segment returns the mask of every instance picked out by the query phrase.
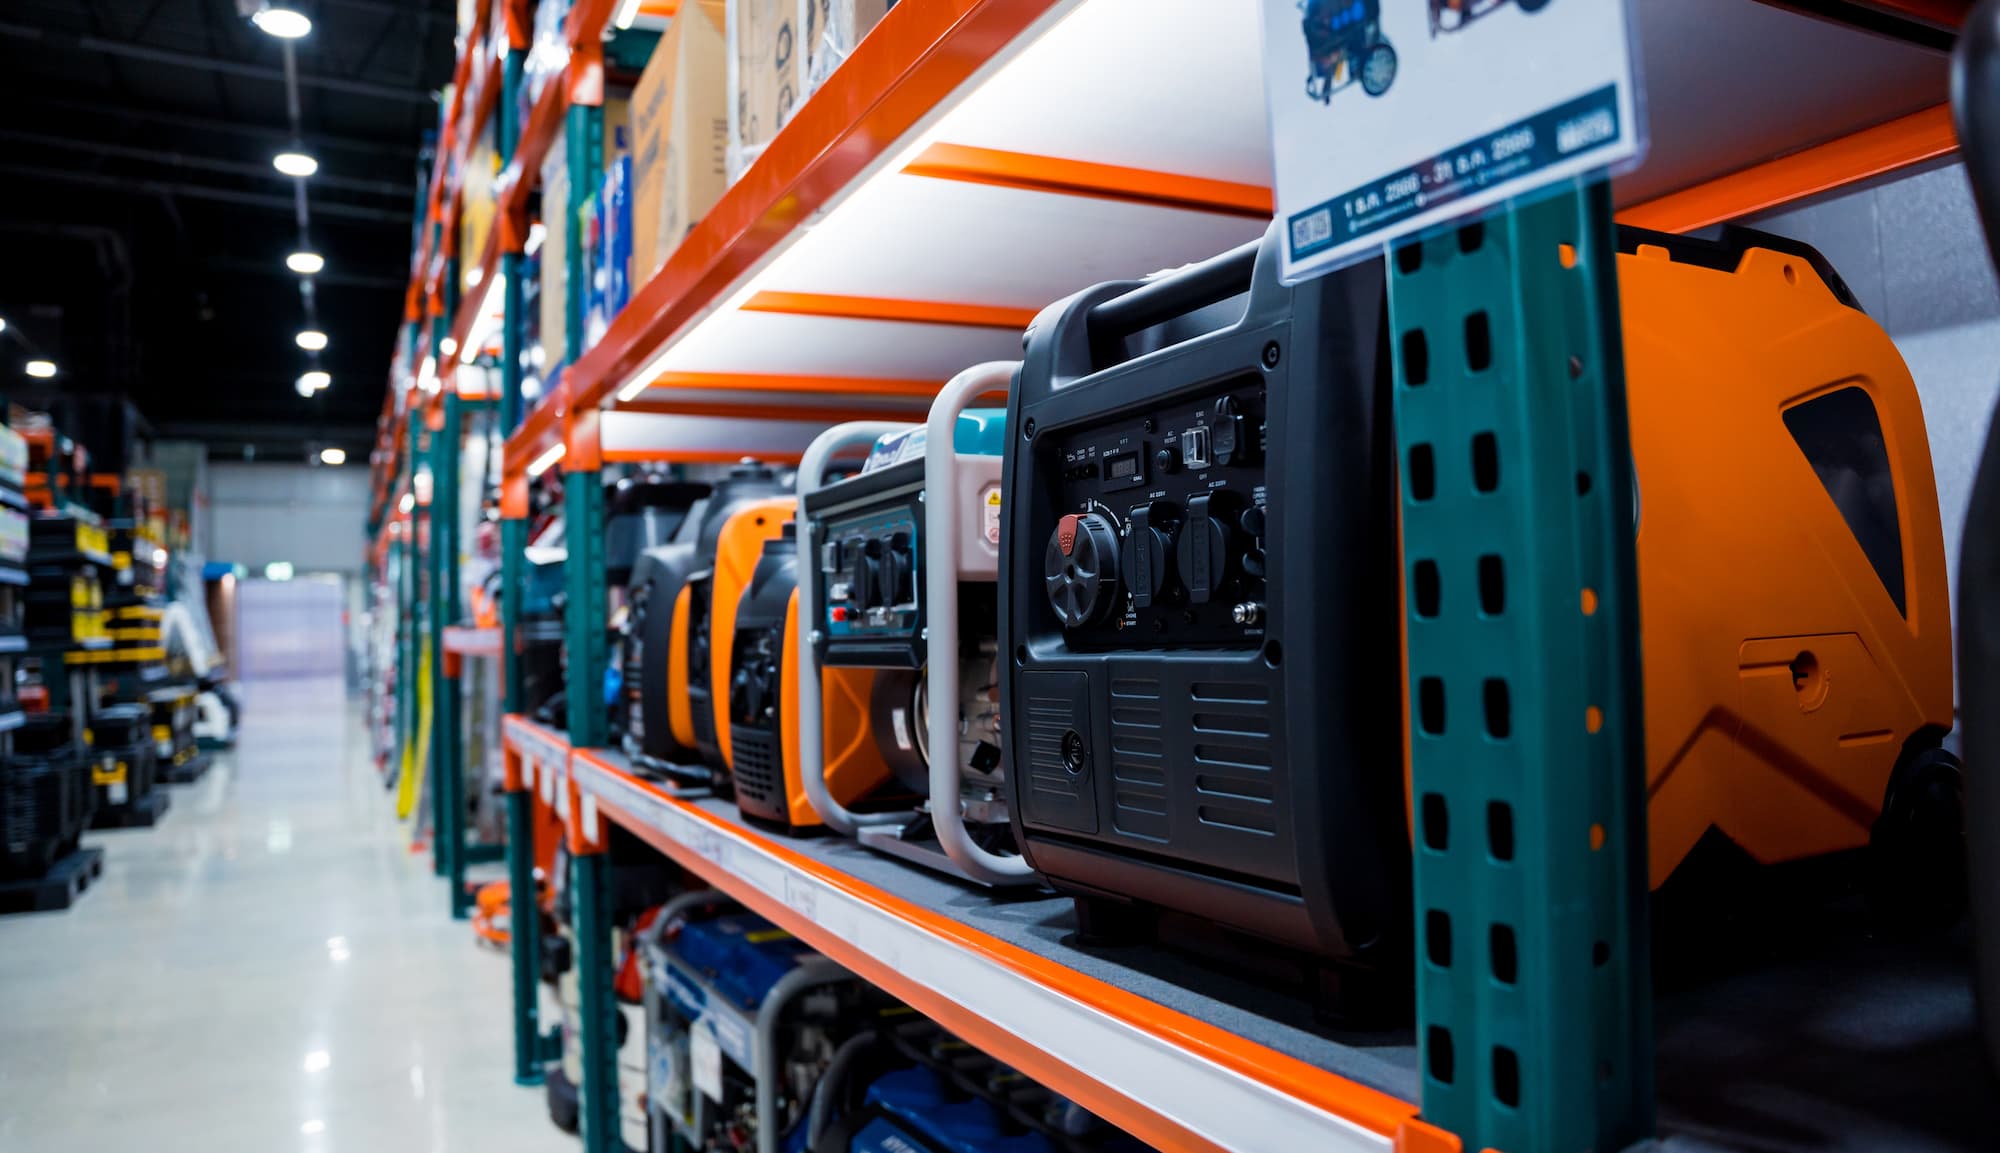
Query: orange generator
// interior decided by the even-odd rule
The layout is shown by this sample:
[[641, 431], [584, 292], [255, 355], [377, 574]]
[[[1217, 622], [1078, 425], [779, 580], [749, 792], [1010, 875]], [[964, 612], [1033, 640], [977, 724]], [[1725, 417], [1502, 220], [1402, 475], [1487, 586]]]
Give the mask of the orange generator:
[[1742, 229], [1725, 230], [1720, 240], [1699, 240], [1622, 230], [1620, 284], [1636, 500], [1652, 884], [1658, 888], [1713, 828], [1761, 864], [1790, 862], [1874, 845], [1871, 879], [1898, 918], [1931, 922], [1954, 917], [1962, 899], [1960, 785], [1957, 760], [1939, 744], [1953, 722], [1953, 650], [1940, 514], [1924, 422], [1915, 384], [1890, 336], [1864, 313], [1824, 257], [1802, 245]]
[[697, 750], [703, 762], [713, 771], [726, 775], [729, 765], [728, 676], [738, 604], [752, 577], [766, 540], [775, 539], [793, 516], [795, 500], [789, 496], [767, 498], [746, 505], [734, 512], [721, 527], [711, 569], [692, 575], [678, 593], [674, 607], [669, 672], [669, 717], [674, 739], [684, 747]]
[[[731, 729], [732, 773], [738, 807], [746, 817], [792, 832], [802, 832], [824, 824], [805, 793], [801, 775], [799, 698], [800, 694], [797, 547], [793, 524], [786, 524], [782, 535], [766, 544], [751, 586], [740, 602], [734, 636], [727, 713]], [[843, 806], [854, 805], [889, 785], [892, 775], [871, 725], [878, 672], [872, 668], [822, 668], [823, 709], [820, 735], [829, 792]], [[905, 788], [900, 797], [907, 804], [913, 795]]]

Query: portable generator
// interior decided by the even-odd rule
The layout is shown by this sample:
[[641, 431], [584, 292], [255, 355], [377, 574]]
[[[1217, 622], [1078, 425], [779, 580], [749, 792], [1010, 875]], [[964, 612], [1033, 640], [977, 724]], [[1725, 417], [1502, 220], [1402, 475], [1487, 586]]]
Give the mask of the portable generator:
[[677, 481], [662, 473], [647, 472], [622, 478], [606, 487], [605, 544], [604, 556], [609, 630], [608, 665], [617, 683], [616, 693], [610, 699], [607, 731], [614, 745], [622, 745], [632, 716], [631, 693], [624, 686], [623, 677], [633, 663], [625, 650], [634, 641], [630, 621], [630, 583], [636, 566], [647, 551], [669, 545], [696, 505], [710, 495], [709, 485]]
[[1074, 897], [1085, 938], [1126, 937], [1146, 907], [1174, 909], [1311, 952], [1332, 962], [1328, 978], [1408, 957], [1410, 864], [1402, 790], [1397, 566], [1382, 263], [1373, 261], [1290, 287], [1279, 282], [1279, 230], [1263, 241], [1150, 281], [1103, 284], [1044, 310], [1029, 331], [1023, 367], [1010, 397], [1000, 556], [1000, 649], [1007, 661], [1001, 737], [1011, 757], [1006, 788], [1019, 849], [1052, 885]]
[[803, 751], [801, 780], [814, 807], [829, 825], [873, 847], [984, 884], [1032, 883], [1033, 873], [1014, 852], [1004, 792], [999, 714], [997, 574], [1001, 523], [1001, 457], [1007, 435], [1004, 411], [965, 407], [983, 393], [1007, 390], [1017, 363], [981, 365], [957, 376], [936, 398], [927, 425], [913, 427], [860, 422], [823, 433], [808, 450], [801, 476], [820, 476], [818, 465], [857, 443], [875, 442], [860, 473], [824, 487], [801, 487], [800, 511], [808, 526], [798, 556], [810, 579], [800, 591], [800, 616], [814, 623], [797, 650], [802, 663], [801, 710], [806, 722], [851, 707], [813, 692], [814, 671], [841, 668], [874, 670], [874, 692], [865, 709], [874, 742], [898, 777], [928, 800], [916, 813], [856, 813], [828, 789], [818, 750]]
[[1910, 927], [1952, 923], [1962, 909], [1962, 801], [1958, 760], [1939, 744], [1953, 724], [1953, 651], [1942, 530], [1926, 430], [1916, 385], [1889, 335], [1863, 312], [1835, 270], [1811, 247], [1745, 229], [1727, 229], [1712, 242], [1622, 229], [1618, 267], [1636, 492], [1652, 885], [1662, 885], [1705, 838], [1721, 837], [1765, 865], [1872, 847], [1869, 881], [1879, 912]]
[[911, 1015], [849, 1038], [836, 1052], [812, 1103], [804, 1149], [809, 1153], [1142, 1153], [1147, 1147], [1013, 1069], [981, 1053], [928, 1020]]
[[745, 461], [714, 485], [708, 497], [693, 504], [668, 543], [643, 550], [635, 561], [627, 588], [627, 609], [623, 650], [623, 688], [626, 703], [625, 750], [636, 766], [661, 774], [681, 773], [697, 759], [691, 711], [686, 708], [686, 657], [677, 639], [676, 627], [686, 634], [689, 613], [678, 607], [690, 576], [712, 566], [722, 528], [736, 511], [752, 503], [781, 496], [788, 490], [773, 469]]
[[719, 893], [696, 891], [669, 902], [640, 937], [652, 1150], [659, 1153], [683, 1148], [769, 1152], [796, 1149], [813, 1093], [838, 1044], [863, 1024], [882, 999], [852, 975], [760, 917], [741, 911]]
[[[799, 708], [797, 558], [794, 523], [786, 523], [780, 535], [765, 542], [750, 585], [739, 602], [733, 648], [728, 704], [731, 735], [731, 770], [736, 802], [745, 817], [795, 834], [821, 825], [802, 784]], [[869, 712], [878, 676], [871, 670], [827, 668], [818, 677], [823, 699], [835, 702], [825, 711], [819, 738], [825, 787], [842, 805], [855, 804], [879, 790], [893, 776], [869, 726]]]
[[696, 749], [713, 785], [727, 785], [731, 747], [728, 692], [737, 610], [768, 540], [775, 539], [793, 516], [793, 498], [784, 496], [750, 502], [735, 510], [720, 527], [709, 568], [690, 575], [675, 602], [673, 640], [669, 671], [670, 688], [679, 686], [682, 692], [670, 700], [670, 719], [675, 739]]
[[[1009, 790], [1025, 854], [1077, 901], [1083, 932], [1131, 933], [1148, 906], [1177, 910], [1319, 954], [1340, 969], [1407, 954], [1408, 833], [1398, 693], [1383, 699], [1379, 666], [1398, 667], [1394, 583], [1351, 559], [1396, 554], [1388, 473], [1380, 265], [1365, 265], [1287, 290], [1253, 247], [1143, 285], [1103, 285], [1043, 313], [1009, 415], [1026, 434], [1009, 443], [1002, 648], [1013, 656], [1004, 733], [1021, 754]], [[1635, 468], [1648, 753], [1652, 883], [1661, 885], [1703, 840], [1720, 837], [1767, 865], [1872, 846], [1875, 882], [1895, 917], [1933, 923], [1956, 915], [1957, 763], [1938, 743], [1952, 721], [1949, 615], [1936, 496], [1917, 394], [1898, 352], [1816, 251], [1739, 229], [1707, 242], [1625, 231], [1619, 263]], [[1434, 459], [1405, 468], [1413, 495], [1439, 479]], [[1248, 296], [1205, 318], [1186, 315], [1248, 285]]]

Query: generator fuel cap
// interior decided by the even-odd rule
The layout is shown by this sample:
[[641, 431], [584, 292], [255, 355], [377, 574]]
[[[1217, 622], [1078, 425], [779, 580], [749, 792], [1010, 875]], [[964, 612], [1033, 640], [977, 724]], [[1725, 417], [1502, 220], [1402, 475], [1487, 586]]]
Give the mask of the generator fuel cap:
[[1109, 520], [1098, 513], [1068, 514], [1061, 518], [1045, 552], [1045, 576], [1047, 596], [1058, 619], [1065, 628], [1077, 628], [1101, 617], [1114, 601], [1118, 585], [1118, 534]]

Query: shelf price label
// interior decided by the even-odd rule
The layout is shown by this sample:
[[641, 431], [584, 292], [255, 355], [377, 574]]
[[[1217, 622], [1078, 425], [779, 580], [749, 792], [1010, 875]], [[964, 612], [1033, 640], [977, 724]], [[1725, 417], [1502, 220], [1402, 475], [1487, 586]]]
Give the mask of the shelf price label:
[[1376, 254], [1391, 241], [1598, 169], [1622, 170], [1638, 162], [1645, 143], [1628, 0], [1263, 0], [1264, 70], [1275, 166], [1277, 218], [1285, 228], [1283, 277], [1288, 284]]

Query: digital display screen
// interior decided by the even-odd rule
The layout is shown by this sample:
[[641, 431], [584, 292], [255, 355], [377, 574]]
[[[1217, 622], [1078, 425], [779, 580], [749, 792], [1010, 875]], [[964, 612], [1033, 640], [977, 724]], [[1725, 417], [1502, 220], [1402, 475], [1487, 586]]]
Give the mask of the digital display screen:
[[1108, 480], [1122, 480], [1137, 477], [1139, 470], [1139, 460], [1135, 453], [1107, 458], [1105, 467]]

